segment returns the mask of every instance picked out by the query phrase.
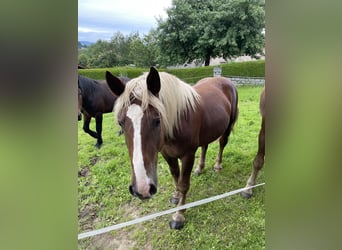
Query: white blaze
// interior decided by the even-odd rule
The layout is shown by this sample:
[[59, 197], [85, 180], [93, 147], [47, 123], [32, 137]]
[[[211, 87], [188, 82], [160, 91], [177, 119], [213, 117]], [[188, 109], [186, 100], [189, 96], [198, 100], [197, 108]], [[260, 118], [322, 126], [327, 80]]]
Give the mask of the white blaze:
[[132, 121], [133, 127], [133, 166], [136, 179], [137, 188], [139, 193], [143, 195], [149, 195], [149, 188], [150, 190], [149, 182], [144, 165], [142, 150], [141, 135], [141, 124], [143, 113], [141, 106], [133, 104], [128, 107], [127, 116]]

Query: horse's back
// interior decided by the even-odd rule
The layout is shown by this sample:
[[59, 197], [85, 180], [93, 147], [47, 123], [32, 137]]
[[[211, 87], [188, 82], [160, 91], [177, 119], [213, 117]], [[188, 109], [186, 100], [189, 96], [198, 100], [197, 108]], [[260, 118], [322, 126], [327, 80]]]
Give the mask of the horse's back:
[[232, 82], [228, 78], [220, 77], [212, 77], [210, 78], [205, 78], [196, 83], [194, 88], [201, 96], [200, 108], [202, 111], [202, 116], [200, 136], [201, 145], [209, 143], [219, 137], [229, 128], [234, 124], [237, 117], [237, 97], [238, 99], [236, 88]]
[[202, 94], [209, 91], [218, 94], [216, 95], [220, 95], [223, 93], [226, 97], [231, 98], [232, 95], [235, 95], [236, 91], [236, 88], [229, 78], [221, 77], [210, 77], [199, 80], [194, 86], [194, 87], [198, 93]]
[[79, 75], [78, 78], [80, 88], [81, 86], [82, 96], [83, 102], [82, 103], [84, 111], [86, 111], [89, 116], [94, 117], [100, 113], [109, 113], [113, 111], [114, 101], [115, 103], [116, 98], [107, 85], [105, 81], [99, 81], [86, 77]]

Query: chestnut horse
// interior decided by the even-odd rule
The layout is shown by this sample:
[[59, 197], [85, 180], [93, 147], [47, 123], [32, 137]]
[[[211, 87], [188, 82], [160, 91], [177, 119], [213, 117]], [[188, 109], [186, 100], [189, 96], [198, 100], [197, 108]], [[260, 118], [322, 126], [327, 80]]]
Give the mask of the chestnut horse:
[[[151, 67], [150, 72], [128, 82], [126, 86], [116, 77], [106, 71], [106, 79], [109, 86], [115, 95], [119, 96], [114, 108], [118, 122], [124, 134], [131, 162], [131, 184], [128, 189], [132, 195], [142, 199], [148, 199], [157, 192], [157, 156], [160, 151], [168, 164], [175, 183], [175, 191], [171, 201], [179, 206], [185, 204], [186, 196], [190, 186], [190, 178], [197, 148], [201, 146], [206, 149], [208, 144], [220, 137], [220, 149], [215, 167], [221, 168], [222, 152], [228, 141], [228, 137], [237, 118], [238, 112], [238, 97], [236, 88], [229, 79], [221, 77], [207, 78], [200, 81], [193, 87], [189, 85], [172, 75], [164, 72], [159, 73], [155, 68]], [[180, 210], [173, 215], [170, 224], [171, 229], [179, 229], [183, 227], [185, 219], [184, 214], [185, 210]], [[177, 160], [180, 159], [182, 164], [181, 170]]]
[[[248, 187], [252, 186], [256, 184], [256, 179], [260, 170], [261, 170], [264, 164], [265, 152], [265, 115], [266, 117], [265, 110], [265, 88], [264, 88], [261, 94], [260, 99], [260, 112], [262, 120], [261, 123], [261, 128], [259, 132], [258, 143], [258, 151], [254, 159], [253, 164], [253, 169], [251, 174], [247, 181], [246, 187]], [[249, 189], [240, 193], [245, 198], [250, 198], [252, 195], [252, 189]]]
[[[103, 113], [107, 113], [112, 112], [115, 101], [117, 98], [111, 91], [105, 81], [98, 81], [79, 75], [78, 76], [78, 120], [80, 121], [82, 117], [81, 113], [83, 113], [84, 121], [83, 126], [83, 130], [87, 133], [93, 137], [97, 139], [96, 147], [100, 148], [103, 142], [102, 135], [102, 127]], [[96, 121], [96, 132], [91, 130], [89, 127], [92, 116]], [[120, 77], [121, 81], [125, 83], [130, 79], [126, 77]]]

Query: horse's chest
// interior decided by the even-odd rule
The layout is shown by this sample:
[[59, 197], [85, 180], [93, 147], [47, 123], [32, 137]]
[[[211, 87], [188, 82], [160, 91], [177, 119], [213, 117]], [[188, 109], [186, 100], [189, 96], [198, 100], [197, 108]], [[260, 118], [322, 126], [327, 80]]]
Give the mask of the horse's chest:
[[169, 141], [164, 144], [162, 148], [162, 153], [172, 157], [175, 157], [180, 158], [185, 155], [185, 153], [196, 150], [198, 146], [199, 142], [197, 139], [187, 136], [185, 137], [179, 137]]

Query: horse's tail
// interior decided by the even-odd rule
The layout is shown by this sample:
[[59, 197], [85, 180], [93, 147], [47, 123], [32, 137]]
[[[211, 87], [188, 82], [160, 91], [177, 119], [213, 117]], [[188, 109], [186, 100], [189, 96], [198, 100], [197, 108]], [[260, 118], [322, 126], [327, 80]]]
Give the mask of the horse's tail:
[[233, 128], [238, 118], [239, 111], [238, 108], [238, 94], [237, 89], [234, 85], [232, 93], [231, 110], [230, 121], [229, 126], [229, 130], [233, 130]]

